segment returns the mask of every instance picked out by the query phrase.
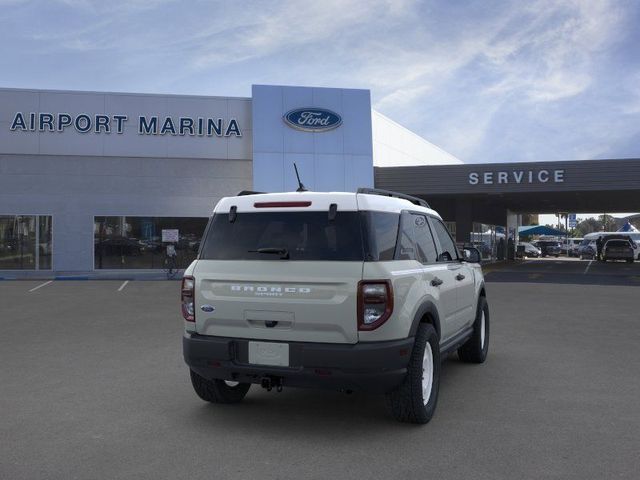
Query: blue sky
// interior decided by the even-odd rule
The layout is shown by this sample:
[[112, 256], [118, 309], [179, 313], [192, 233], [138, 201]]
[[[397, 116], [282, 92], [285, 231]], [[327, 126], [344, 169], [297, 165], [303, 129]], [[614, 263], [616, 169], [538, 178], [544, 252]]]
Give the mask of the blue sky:
[[371, 89], [374, 108], [468, 163], [627, 157], [640, 157], [640, 2], [635, 0], [425, 1], [352, 0], [231, 2], [143, 0], [109, 1], [68, 0], [56, 1], [0, 0], [0, 86], [236, 96], [250, 96], [251, 83], [350, 87]]

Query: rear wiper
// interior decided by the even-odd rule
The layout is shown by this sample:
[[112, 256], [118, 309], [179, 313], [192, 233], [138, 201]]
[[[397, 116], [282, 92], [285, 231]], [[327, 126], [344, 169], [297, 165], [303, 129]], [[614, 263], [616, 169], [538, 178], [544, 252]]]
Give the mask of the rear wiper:
[[289, 253], [286, 248], [266, 247], [265, 248], [261, 248], [254, 250], [250, 250], [247, 252], [254, 253], [271, 254], [275, 254], [280, 255], [280, 259], [289, 259]]

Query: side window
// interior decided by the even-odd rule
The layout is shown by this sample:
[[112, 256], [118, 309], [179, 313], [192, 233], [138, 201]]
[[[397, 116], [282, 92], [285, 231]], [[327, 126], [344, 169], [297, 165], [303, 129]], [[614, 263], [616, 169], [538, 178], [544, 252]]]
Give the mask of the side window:
[[413, 223], [417, 253], [416, 254], [416, 259], [422, 263], [428, 263], [435, 262], [437, 257], [435, 244], [432, 235], [426, 216], [417, 214], [410, 214], [413, 219]]
[[457, 260], [458, 256], [455, 245], [449, 233], [443, 223], [439, 220], [435, 218], [431, 219], [434, 229], [434, 233], [438, 238], [441, 247], [441, 251], [437, 261], [452, 261]]
[[396, 247], [400, 215], [397, 213], [371, 211], [369, 212], [361, 212], [361, 220], [364, 226], [364, 234], [365, 244], [367, 248], [367, 259], [371, 261], [382, 261], [393, 260]]
[[415, 260], [416, 258], [414, 232], [413, 222], [414, 223], [413, 215], [404, 213], [401, 216], [399, 235], [397, 249], [395, 257], [398, 260]]

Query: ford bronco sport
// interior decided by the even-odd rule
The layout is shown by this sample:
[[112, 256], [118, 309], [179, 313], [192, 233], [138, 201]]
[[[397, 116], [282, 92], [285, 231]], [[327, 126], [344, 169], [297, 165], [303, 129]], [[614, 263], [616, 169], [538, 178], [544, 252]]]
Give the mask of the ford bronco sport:
[[356, 193], [301, 192], [260, 194], [249, 192], [220, 200], [207, 227], [197, 259], [187, 268], [182, 283], [181, 298], [185, 329], [183, 349], [195, 392], [204, 400], [215, 403], [241, 402], [252, 384], [260, 384], [268, 390], [291, 386], [384, 393], [392, 415], [402, 422], [427, 423], [437, 407], [441, 358], [456, 350], [462, 362], [482, 363], [486, 358], [489, 340], [489, 312], [477, 249], [465, 249], [462, 258], [439, 215], [420, 199], [381, 190], [361, 189]]

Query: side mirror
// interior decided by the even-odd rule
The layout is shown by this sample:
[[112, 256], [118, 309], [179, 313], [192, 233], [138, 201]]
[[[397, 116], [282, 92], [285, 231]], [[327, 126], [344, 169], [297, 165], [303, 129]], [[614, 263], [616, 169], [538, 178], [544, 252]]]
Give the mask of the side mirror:
[[476, 248], [472, 247], [467, 247], [463, 249], [463, 255], [464, 261], [471, 263], [480, 263], [481, 259], [480, 251]]

